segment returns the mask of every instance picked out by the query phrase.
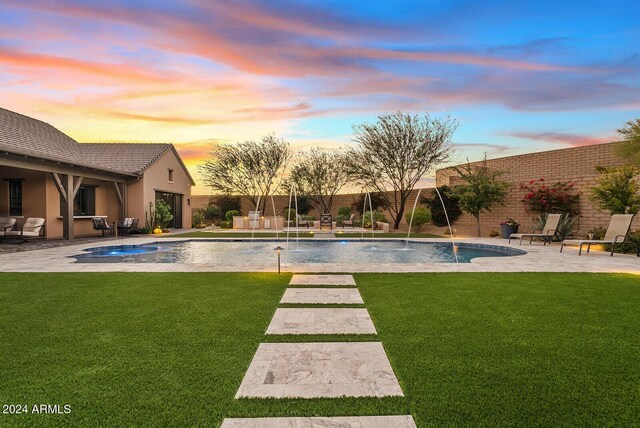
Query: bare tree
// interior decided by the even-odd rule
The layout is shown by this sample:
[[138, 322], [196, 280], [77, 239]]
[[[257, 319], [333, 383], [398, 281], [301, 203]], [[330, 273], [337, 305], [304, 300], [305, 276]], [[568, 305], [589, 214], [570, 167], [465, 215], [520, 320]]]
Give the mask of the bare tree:
[[[276, 192], [282, 183], [284, 174], [291, 156], [289, 143], [272, 135], [267, 135], [258, 142], [254, 141], [247, 141], [235, 144], [221, 144], [211, 149], [210, 158], [203, 164], [199, 166], [205, 184], [215, 191], [225, 194], [232, 194], [241, 195], [251, 201], [257, 210], [264, 210], [268, 197]], [[261, 202], [258, 207], [259, 198]]]
[[398, 228], [403, 216], [408, 197], [418, 182], [427, 173], [448, 159], [452, 150], [451, 139], [459, 123], [447, 116], [439, 119], [432, 119], [429, 115], [419, 116], [398, 112], [394, 114], [379, 116], [376, 124], [365, 123], [354, 127], [354, 141], [359, 145], [349, 153], [349, 172], [367, 190], [378, 192], [384, 196], [394, 224], [394, 229]]
[[301, 152], [296, 156], [296, 160], [286, 184], [289, 188], [294, 185], [299, 195], [307, 195], [320, 213], [330, 213], [334, 197], [349, 181], [349, 175], [346, 162], [346, 153], [341, 151], [329, 152], [314, 148], [305, 152]]

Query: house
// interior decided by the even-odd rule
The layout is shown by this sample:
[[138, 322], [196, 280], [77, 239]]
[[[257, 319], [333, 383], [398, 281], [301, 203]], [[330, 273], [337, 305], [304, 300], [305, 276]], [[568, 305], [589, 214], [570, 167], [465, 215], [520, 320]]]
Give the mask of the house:
[[0, 215], [18, 218], [18, 225], [28, 217], [40, 217], [45, 219], [45, 237], [50, 238], [67, 238], [97, 234], [93, 229], [92, 217], [103, 217], [110, 223], [121, 221], [127, 217], [138, 217], [143, 226], [150, 203], [163, 198], [170, 206], [174, 216], [170, 228], [191, 227], [190, 203], [191, 189], [195, 182], [172, 144], [79, 143], [49, 124], [5, 109], [0, 108]]

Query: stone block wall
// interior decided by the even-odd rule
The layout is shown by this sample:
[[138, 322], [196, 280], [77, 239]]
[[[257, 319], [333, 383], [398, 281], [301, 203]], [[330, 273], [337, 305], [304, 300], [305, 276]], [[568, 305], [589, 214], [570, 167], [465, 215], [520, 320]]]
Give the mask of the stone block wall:
[[[492, 159], [488, 160], [488, 167], [506, 172], [501, 178], [511, 184], [505, 205], [496, 207], [481, 216], [481, 234], [487, 237], [491, 230], [499, 231], [499, 223], [509, 217], [513, 217], [522, 224], [521, 231], [529, 231], [532, 220], [540, 213], [526, 212], [522, 200], [525, 192], [519, 186], [543, 177], [546, 182], [567, 181], [576, 183], [576, 188], [581, 194], [579, 207], [580, 213], [577, 236], [586, 235], [590, 229], [598, 226], [607, 227], [611, 215], [600, 210], [589, 200], [589, 190], [597, 175], [596, 166], [610, 167], [624, 165], [624, 160], [615, 155], [614, 148], [616, 143], [603, 144], [563, 149]], [[436, 171], [436, 182], [438, 186], [445, 185], [455, 186], [461, 180], [451, 167]], [[454, 224], [458, 234], [475, 235], [475, 218], [464, 213]], [[640, 228], [640, 222], [635, 218], [633, 228]]]

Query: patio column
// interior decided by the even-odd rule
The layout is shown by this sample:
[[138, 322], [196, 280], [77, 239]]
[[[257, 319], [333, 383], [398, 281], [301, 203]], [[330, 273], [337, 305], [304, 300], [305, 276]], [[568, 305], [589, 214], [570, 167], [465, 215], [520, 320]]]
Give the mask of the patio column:
[[62, 198], [63, 235], [63, 237], [68, 240], [74, 240], [74, 200], [82, 181], [83, 177], [78, 177], [74, 184], [74, 176], [70, 174], [61, 176], [56, 173], [52, 173], [53, 178], [57, 188]]

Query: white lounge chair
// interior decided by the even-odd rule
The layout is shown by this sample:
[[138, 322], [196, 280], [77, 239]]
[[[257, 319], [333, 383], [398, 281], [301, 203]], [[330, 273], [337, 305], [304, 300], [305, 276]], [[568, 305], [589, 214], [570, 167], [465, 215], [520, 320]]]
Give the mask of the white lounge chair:
[[543, 239], [543, 245], [546, 245], [547, 241], [550, 245], [553, 238], [556, 233], [557, 228], [561, 218], [561, 214], [549, 214], [542, 230], [538, 229], [533, 229], [541, 231], [538, 233], [515, 233], [510, 235], [508, 243], [509, 245], [512, 239], [519, 239], [521, 246], [523, 238], [530, 238], [530, 245], [534, 238], [538, 238]]
[[17, 230], [13, 230], [6, 232], [6, 236], [11, 237], [18, 238], [25, 242], [26, 238], [35, 238], [40, 236], [43, 227], [46, 221], [42, 218], [27, 218], [23, 225]]
[[353, 228], [355, 228], [354, 223], [356, 215], [357, 214], [351, 214], [349, 219], [347, 220], [343, 220], [342, 223], [342, 227], [344, 230], [345, 226], [350, 226]]
[[13, 229], [14, 226], [16, 222], [16, 219], [11, 217], [0, 217], [0, 238], [4, 238], [6, 235], [6, 233]]
[[[562, 241], [560, 252], [562, 252], [564, 245], [574, 245], [579, 246], [579, 254], [580, 256], [584, 245], [587, 245], [587, 253], [589, 253], [591, 245], [607, 244], [611, 245], [611, 257], [614, 253], [615, 245], [624, 243], [627, 239], [628, 235], [634, 215], [630, 214], [616, 214], [612, 216], [604, 238], [601, 240], [574, 240], [576, 239]], [[638, 243], [633, 240], [629, 240], [636, 246], [636, 253], [640, 258], [640, 253], [638, 249]]]

